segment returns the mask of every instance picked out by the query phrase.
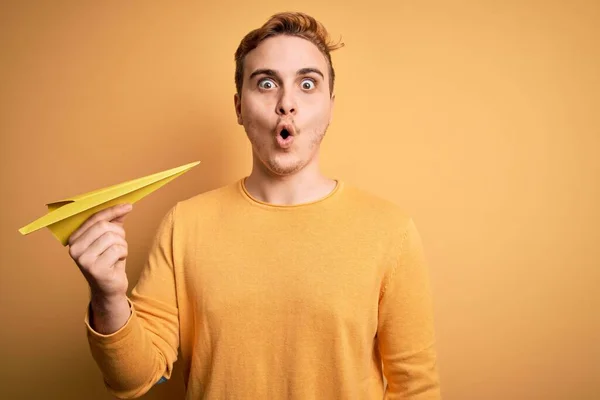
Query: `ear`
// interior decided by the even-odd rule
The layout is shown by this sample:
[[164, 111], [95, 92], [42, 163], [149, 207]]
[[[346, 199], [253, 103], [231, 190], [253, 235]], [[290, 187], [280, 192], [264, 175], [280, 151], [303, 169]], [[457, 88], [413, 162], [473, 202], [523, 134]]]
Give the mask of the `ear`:
[[241, 100], [240, 96], [236, 93], [234, 96], [234, 103], [237, 119], [237, 121], [239, 125], [243, 125], [243, 121], [241, 113]]
[[330, 101], [330, 113], [329, 124], [331, 124], [333, 118], [333, 114], [335, 102], [335, 94], [332, 94]]

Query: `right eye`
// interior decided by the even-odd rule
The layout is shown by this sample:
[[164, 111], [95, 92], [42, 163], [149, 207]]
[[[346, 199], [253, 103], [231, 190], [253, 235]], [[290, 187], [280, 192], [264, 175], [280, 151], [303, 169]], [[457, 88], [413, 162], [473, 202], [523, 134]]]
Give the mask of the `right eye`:
[[272, 89], [276, 86], [274, 82], [270, 79], [264, 79], [260, 81], [259, 81], [258, 85], [260, 89], [268, 90]]

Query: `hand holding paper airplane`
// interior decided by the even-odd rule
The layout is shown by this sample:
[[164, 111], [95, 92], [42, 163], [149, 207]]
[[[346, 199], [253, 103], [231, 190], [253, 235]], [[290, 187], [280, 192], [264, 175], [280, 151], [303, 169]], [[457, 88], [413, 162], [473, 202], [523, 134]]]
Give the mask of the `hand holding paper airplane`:
[[91, 306], [89, 322], [98, 333], [109, 334], [115, 332], [125, 324], [130, 315], [131, 311], [127, 300], [128, 280], [126, 272], [126, 261], [128, 254], [128, 247], [123, 226], [124, 218], [132, 209], [131, 204], [122, 204], [105, 209], [94, 214], [69, 237], [69, 254], [79, 268], [89, 285], [91, 292], [90, 306]]
[[47, 227], [63, 246], [66, 246], [70, 235], [92, 215], [115, 205], [124, 203], [133, 204], [191, 169], [201, 162], [197, 161], [178, 167], [115, 185], [47, 204], [48, 214], [19, 229], [20, 234], [26, 235], [42, 228]]

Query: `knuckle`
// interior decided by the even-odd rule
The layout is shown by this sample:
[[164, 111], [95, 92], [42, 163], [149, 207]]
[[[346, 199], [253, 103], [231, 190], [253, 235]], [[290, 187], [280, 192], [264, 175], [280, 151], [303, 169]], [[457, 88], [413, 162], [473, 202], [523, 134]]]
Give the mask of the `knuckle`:
[[120, 241], [121, 237], [119, 234], [113, 231], [109, 231], [104, 234], [104, 235], [107, 241], [114, 244], [114, 243], [118, 243]]
[[121, 246], [117, 243], [113, 243], [107, 250], [107, 252], [111, 255], [115, 255], [120, 253], [120, 248]]
[[79, 257], [78, 263], [83, 269], [90, 270], [93, 263], [92, 257], [87, 253], [85, 253]]
[[107, 249], [106, 252], [107, 257], [105, 259], [107, 263], [111, 265], [115, 263], [120, 259], [124, 258], [127, 254], [127, 250], [122, 246], [118, 244], [114, 244]]
[[100, 220], [102, 221], [97, 222], [98, 229], [104, 232], [110, 230], [111, 224], [111, 223], [105, 220]]
[[71, 245], [69, 248], [69, 254], [71, 258], [75, 260], [76, 259], [78, 258], [78, 254], [79, 254], [78, 250], [78, 246], [76, 245]]
[[110, 258], [113, 263], [117, 260], [120, 255], [120, 248], [119, 250], [118, 246], [112, 246], [109, 251], [110, 253]]
[[86, 223], [88, 227], [91, 226], [92, 226], [97, 223], [100, 219], [98, 213], [96, 213], [92, 215], [84, 222], [85, 225]]

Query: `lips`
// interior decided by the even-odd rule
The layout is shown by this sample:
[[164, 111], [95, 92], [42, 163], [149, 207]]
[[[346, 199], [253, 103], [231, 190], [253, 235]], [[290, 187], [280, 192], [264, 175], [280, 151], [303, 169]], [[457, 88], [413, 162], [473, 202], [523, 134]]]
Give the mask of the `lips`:
[[292, 144], [296, 135], [296, 132], [293, 124], [287, 123], [281, 123], [277, 126], [276, 133], [276, 141], [278, 146], [283, 149], [289, 148]]
[[276, 129], [277, 134], [285, 139], [290, 136], [295, 136], [296, 134], [295, 128], [293, 124], [289, 123], [279, 123]]

